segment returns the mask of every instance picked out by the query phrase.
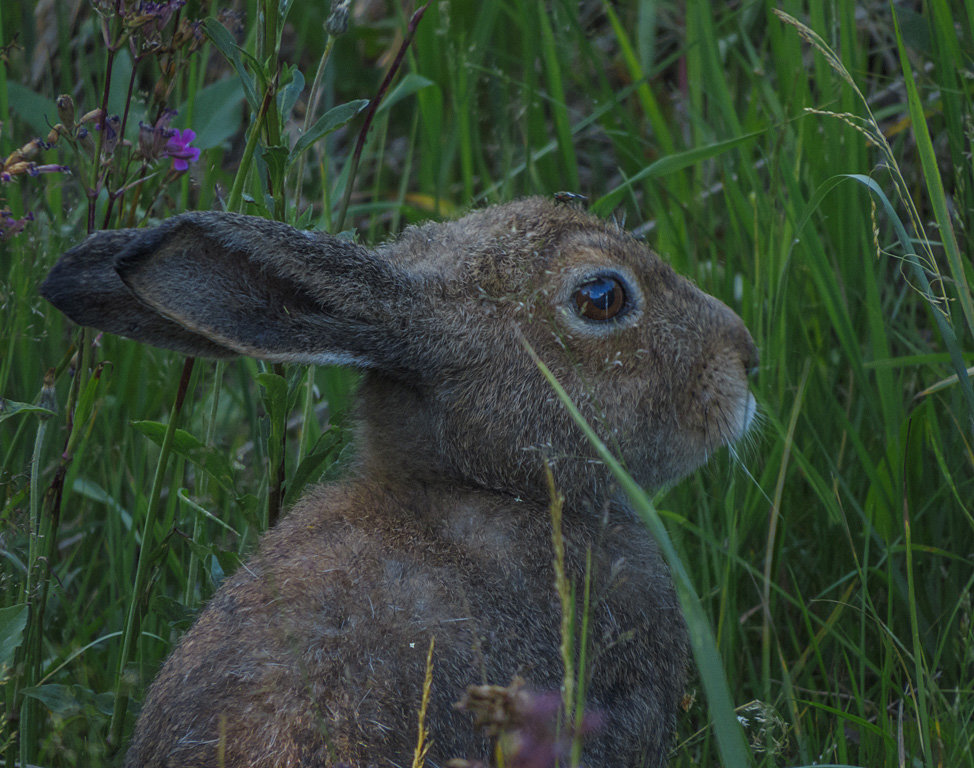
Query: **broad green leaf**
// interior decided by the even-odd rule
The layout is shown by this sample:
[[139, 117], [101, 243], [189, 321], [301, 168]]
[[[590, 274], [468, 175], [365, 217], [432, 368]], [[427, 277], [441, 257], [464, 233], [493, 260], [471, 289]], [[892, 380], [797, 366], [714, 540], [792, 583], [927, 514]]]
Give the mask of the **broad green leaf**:
[[[121, 116], [125, 112], [128, 101], [131, 97], [129, 89], [131, 84], [134, 65], [130, 52], [126, 49], [122, 49], [118, 53], [113, 64], [111, 81], [107, 104], [108, 113]], [[127, 132], [130, 138], [137, 135], [138, 127], [137, 121], [129, 120]]]
[[197, 612], [183, 603], [166, 595], [156, 594], [150, 600], [150, 614], [166, 622], [171, 629], [181, 631], [188, 629], [196, 618]]
[[301, 72], [296, 66], [291, 69], [291, 80], [281, 90], [278, 95], [278, 106], [280, 115], [282, 120], [287, 120], [291, 115], [293, 109], [305, 87], [305, 78]]
[[287, 409], [288, 389], [287, 382], [283, 376], [270, 372], [264, 372], [257, 375], [256, 379], [262, 390], [262, 400], [269, 415], [272, 419], [279, 420], [285, 416]]
[[79, 397], [74, 416], [76, 428], [72, 432], [69, 439], [68, 452], [73, 454], [80, 439], [86, 432], [90, 420], [94, 418], [97, 403], [101, 394], [102, 376], [105, 370], [104, 364], [99, 364], [94, 369], [92, 374], [86, 383]]
[[80, 685], [45, 684], [40, 686], [26, 688], [22, 690], [23, 695], [37, 700], [43, 703], [48, 710], [63, 717], [98, 714], [106, 716], [111, 715], [114, 697], [111, 693], [96, 694], [91, 690]]
[[[232, 491], [234, 484], [234, 474], [228, 458], [216, 450], [208, 447], [196, 437], [185, 430], [177, 428], [173, 437], [172, 451], [205, 471], [225, 489]], [[166, 430], [166, 424], [153, 421], [134, 421], [132, 426], [155, 443], [161, 446]]]
[[226, 78], [210, 85], [200, 91], [195, 98], [195, 104], [202, 108], [194, 110], [193, 128], [197, 135], [193, 142], [194, 147], [204, 150], [222, 145], [238, 132], [242, 115], [242, 106], [245, 98], [243, 89], [239, 80], [232, 78]]
[[380, 105], [376, 110], [377, 114], [389, 109], [398, 102], [429, 86], [434, 85], [433, 81], [423, 76], [416, 73], [407, 73], [399, 82], [396, 86], [383, 100]]
[[338, 434], [339, 430], [333, 430], [337, 434], [325, 448], [313, 452], [304, 457], [289, 481], [284, 503], [284, 507], [290, 507], [300, 496], [306, 486], [320, 477], [326, 465], [334, 460], [336, 451], [341, 448], [342, 442]]
[[30, 126], [31, 130], [39, 136], [47, 136], [53, 124], [52, 120], [56, 122], [57, 109], [54, 100], [49, 97], [37, 93], [18, 82], [10, 80], [7, 85], [10, 109]]
[[274, 146], [272, 147], [266, 147], [261, 149], [261, 158], [267, 166], [269, 177], [276, 182], [282, 178], [289, 160], [288, 149], [283, 146]]
[[126, 530], [132, 530], [132, 518], [131, 513], [119, 504], [117, 500], [113, 497], [99, 485], [91, 480], [83, 478], [77, 478], [71, 486], [73, 492], [104, 505], [115, 513], [121, 520]]
[[332, 108], [314, 123], [295, 143], [290, 154], [289, 163], [294, 161], [298, 156], [318, 140], [324, 136], [336, 130], [347, 123], [368, 105], [368, 100], [358, 99]]
[[56, 415], [53, 411], [39, 406], [0, 398], [0, 423], [9, 418], [19, 415], [34, 413], [50, 416]]
[[27, 623], [29, 608], [27, 604], [23, 603], [0, 609], [0, 671], [12, 666], [16, 650], [24, 640], [24, 631]]
[[245, 96], [252, 111], [257, 112], [260, 107], [260, 101], [253, 76], [248, 73], [243, 62], [243, 55], [247, 57], [259, 72], [259, 64], [248, 54], [237, 45], [232, 36], [222, 24], [216, 18], [207, 18], [203, 25], [205, 33], [235, 69], [243, 87]]

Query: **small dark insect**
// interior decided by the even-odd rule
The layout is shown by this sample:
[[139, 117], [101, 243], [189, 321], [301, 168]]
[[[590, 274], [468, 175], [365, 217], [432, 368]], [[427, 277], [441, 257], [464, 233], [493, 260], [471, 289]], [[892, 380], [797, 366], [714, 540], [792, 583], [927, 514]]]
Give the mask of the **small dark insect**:
[[553, 196], [556, 202], [563, 204], [575, 203], [582, 204], [588, 201], [587, 196], [569, 191], [557, 191]]

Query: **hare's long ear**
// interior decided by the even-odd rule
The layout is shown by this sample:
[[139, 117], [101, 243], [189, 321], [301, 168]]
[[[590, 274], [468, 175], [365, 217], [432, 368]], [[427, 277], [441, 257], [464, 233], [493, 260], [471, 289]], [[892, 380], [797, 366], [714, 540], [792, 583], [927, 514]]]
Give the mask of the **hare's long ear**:
[[207, 357], [233, 357], [236, 353], [192, 332], [154, 311], [138, 300], [122, 281], [114, 267], [115, 257], [129, 245], [145, 234], [146, 230], [129, 229], [97, 232], [63, 255], [40, 287], [41, 294], [74, 322], [186, 354]]
[[[416, 309], [408, 278], [367, 249], [329, 236], [298, 231], [286, 225], [254, 217], [217, 213], [190, 213], [176, 217], [155, 228], [93, 236], [64, 256], [42, 287], [43, 294], [74, 320], [149, 343], [198, 355], [240, 354], [274, 361], [355, 364], [395, 373], [413, 369], [404, 320]], [[104, 281], [86, 296], [85, 286]]]

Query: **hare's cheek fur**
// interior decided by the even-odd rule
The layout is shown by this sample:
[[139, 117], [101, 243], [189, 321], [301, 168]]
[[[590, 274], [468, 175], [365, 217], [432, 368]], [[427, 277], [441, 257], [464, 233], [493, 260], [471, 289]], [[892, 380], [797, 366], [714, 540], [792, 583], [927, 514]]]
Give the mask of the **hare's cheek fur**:
[[[757, 360], [754, 345], [742, 322], [730, 309], [681, 278], [644, 247], [628, 243], [630, 250], [606, 263], [612, 249], [603, 247], [601, 263], [570, 267], [561, 272], [561, 285], [553, 294], [553, 322], [539, 328], [536, 319], [524, 334], [545, 350], [545, 360], [561, 358], [569, 392], [610, 445], [618, 446], [630, 472], [643, 484], [655, 487], [683, 476], [705, 462], [713, 451], [742, 437], [754, 416], [754, 400], [747, 387], [747, 373]], [[593, 320], [583, 315], [574, 298], [578, 288], [601, 276], [618, 284], [625, 293], [624, 305], [612, 319]]]

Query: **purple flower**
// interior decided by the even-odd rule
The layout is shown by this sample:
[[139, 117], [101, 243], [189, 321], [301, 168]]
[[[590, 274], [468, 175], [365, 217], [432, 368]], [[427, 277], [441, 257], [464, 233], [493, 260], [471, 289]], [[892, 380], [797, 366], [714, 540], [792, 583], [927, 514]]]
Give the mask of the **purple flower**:
[[177, 129], [167, 143], [165, 150], [167, 155], [173, 159], [173, 168], [178, 171], [187, 171], [190, 162], [196, 162], [199, 158], [200, 150], [189, 145], [196, 137], [195, 132], [189, 128], [181, 131]]
[[14, 218], [10, 211], [6, 210], [0, 210], [0, 240], [5, 240], [9, 239], [23, 231], [27, 224], [35, 219], [33, 215], [30, 211], [23, 217], [19, 219]]

